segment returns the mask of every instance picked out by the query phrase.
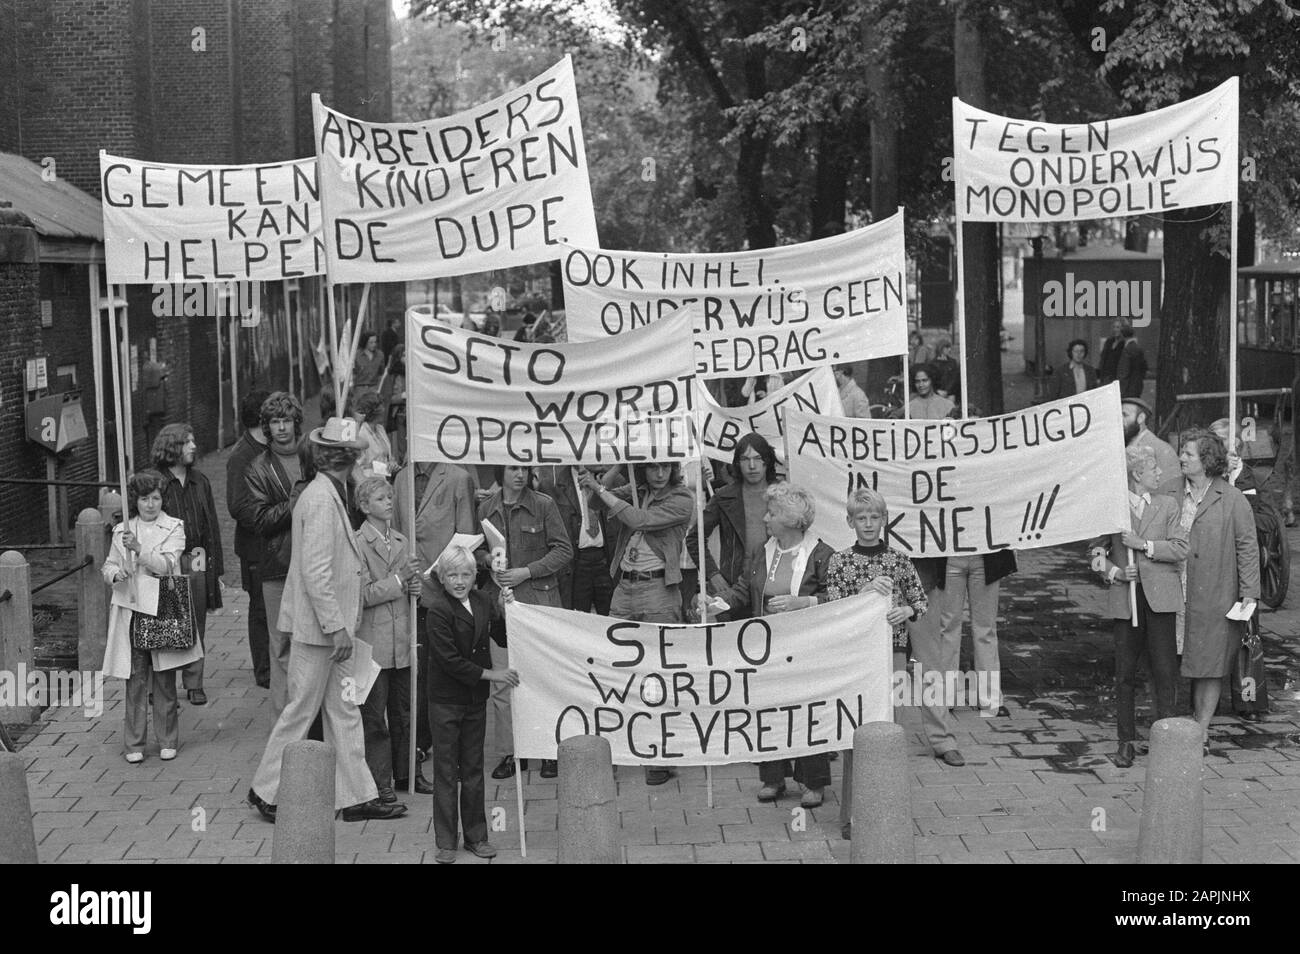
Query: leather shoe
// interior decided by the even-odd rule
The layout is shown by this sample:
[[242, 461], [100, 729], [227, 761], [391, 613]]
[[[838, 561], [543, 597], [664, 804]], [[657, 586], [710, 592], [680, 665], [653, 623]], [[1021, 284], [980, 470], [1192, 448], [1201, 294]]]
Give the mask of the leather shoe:
[[843, 825], [841, 829], [841, 838], [844, 840], [851, 840], [852, 834], [852, 823], [848, 822]]
[[378, 798], [370, 801], [347, 807], [340, 810], [337, 815], [345, 822], [352, 822], [368, 820], [387, 820], [399, 818], [406, 814], [407, 806], [399, 802], [391, 804], [382, 804]]
[[517, 768], [513, 754], [504, 757], [492, 772], [491, 777], [497, 780], [503, 780], [513, 777], [516, 773]]
[[778, 784], [766, 784], [760, 788], [757, 796], [758, 802], [774, 802], [784, 794], [786, 787], [784, 783]]
[[960, 767], [966, 764], [964, 758], [958, 750], [952, 749], [935, 756], [940, 760], [949, 766]]
[[1124, 768], [1129, 768], [1134, 764], [1135, 754], [1135, 749], [1134, 744], [1130, 741], [1123, 741], [1119, 743], [1116, 753], [1114, 756], [1114, 762], [1117, 767]]
[[379, 788], [377, 797], [379, 802], [386, 805], [395, 803], [399, 800], [393, 787], [385, 786]]
[[[421, 772], [417, 770], [414, 793], [422, 795], [430, 795], [434, 794], [434, 789], [432, 784]], [[394, 787], [399, 790], [410, 792], [409, 779], [394, 780]]]
[[202, 706], [206, 705], [208, 700], [206, 694], [202, 688], [188, 690], [187, 695], [189, 702], [195, 706]]
[[267, 803], [256, 794], [254, 790], [250, 788], [247, 798], [249, 805], [259, 811], [262, 817], [269, 822], [274, 823], [276, 819], [276, 806], [272, 804]]
[[540, 772], [540, 777], [546, 779], [556, 778], [558, 775], [558, 764], [556, 760], [542, 760]]
[[472, 842], [466, 841], [464, 846], [466, 850], [478, 857], [488, 859], [496, 857], [498, 853], [497, 849], [486, 839], [479, 842]]
[[822, 788], [810, 788], [805, 790], [801, 797], [800, 804], [802, 808], [810, 809], [820, 807], [824, 801], [824, 794]]
[[457, 860], [457, 853], [455, 849], [437, 849], [435, 856], [436, 863], [441, 864], [454, 864]]

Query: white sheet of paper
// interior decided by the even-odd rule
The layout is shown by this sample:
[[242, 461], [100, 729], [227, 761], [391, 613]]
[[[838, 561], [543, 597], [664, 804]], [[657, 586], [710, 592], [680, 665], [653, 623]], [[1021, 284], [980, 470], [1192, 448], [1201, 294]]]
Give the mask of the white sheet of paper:
[[113, 583], [111, 603], [150, 616], [157, 616], [159, 597], [159, 579], [142, 573], [137, 573], [130, 579]]
[[355, 682], [355, 701], [358, 706], [364, 704], [375, 682], [376, 677], [381, 671], [381, 667], [373, 660], [373, 646], [369, 643], [358, 638], [353, 640], [353, 652], [348, 662], [351, 675]]
[[1249, 621], [1253, 614], [1253, 607], [1247, 608], [1242, 601], [1238, 601], [1226, 614], [1226, 618], [1237, 621]]
[[506, 544], [506, 538], [489, 520], [482, 520], [481, 524], [486, 537], [489, 550], [494, 550], [498, 547], [505, 548]]

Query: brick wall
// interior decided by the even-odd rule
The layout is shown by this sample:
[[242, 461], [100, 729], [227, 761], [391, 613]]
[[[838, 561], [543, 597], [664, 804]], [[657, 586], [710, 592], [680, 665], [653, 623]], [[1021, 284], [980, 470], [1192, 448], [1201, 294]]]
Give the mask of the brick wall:
[[[165, 162], [230, 163], [237, 161], [236, 125], [234, 121], [236, 102], [233, 89], [231, 4], [224, 0], [186, 0], [182, 2], [153, 2], [150, 6], [150, 72], [154, 98], [154, 121], [160, 131], [152, 158]], [[195, 29], [205, 30], [204, 51], [193, 50]]]
[[[25, 440], [25, 363], [27, 358], [40, 354], [43, 347], [40, 324], [39, 299], [39, 266], [33, 262], [0, 261], [0, 476], [43, 479], [45, 475], [45, 451]], [[44, 540], [46, 534], [46, 499], [44, 489], [36, 486], [0, 485], [0, 540], [6, 545]]]
[[238, 9], [239, 29], [236, 78], [240, 88], [240, 121], [242, 129], [240, 163], [263, 162], [302, 157], [313, 153], [299, 150], [295, 141], [294, 48], [292, 32], [293, 8], [292, 0], [240, 0]]

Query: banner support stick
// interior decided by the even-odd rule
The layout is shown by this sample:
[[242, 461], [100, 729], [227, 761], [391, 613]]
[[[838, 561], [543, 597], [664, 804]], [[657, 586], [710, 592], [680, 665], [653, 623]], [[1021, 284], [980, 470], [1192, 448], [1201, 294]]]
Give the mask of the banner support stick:
[[968, 393], [969, 377], [967, 363], [968, 342], [966, 326], [965, 283], [964, 264], [965, 260], [963, 223], [960, 210], [960, 196], [954, 208], [956, 223], [956, 309], [958, 332], [960, 343], [959, 356], [960, 392], [961, 402], [959, 412], [962, 419], [968, 415]]
[[342, 416], [343, 408], [343, 393], [341, 387], [341, 359], [337, 323], [337, 307], [335, 297], [335, 288], [332, 282], [327, 278], [326, 287], [328, 322], [330, 341], [330, 347], [331, 367], [335, 400], [336, 416]]
[[116, 449], [118, 468], [118, 482], [121, 499], [122, 522], [125, 526], [129, 516], [126, 464], [125, 443], [131, 439], [131, 433], [124, 431], [124, 420], [120, 354], [118, 348], [118, 334], [116, 308], [112, 284], [108, 284], [108, 300], [110, 347], [110, 356], [117, 431]]
[[[409, 721], [408, 777], [413, 792], [418, 769], [417, 757], [418, 679], [418, 595], [410, 595], [408, 599], [409, 605], [409, 652], [410, 656]], [[415, 462], [409, 457], [413, 431], [413, 404], [409, 401], [409, 388], [406, 409], [406, 435], [407, 459], [404, 465], [404, 478], [408, 501], [406, 520], [409, 559], [417, 559], [416, 511], [419, 502], [415, 500]], [[404, 342], [409, 354], [410, 321], [403, 320]]]
[[527, 858], [526, 837], [526, 829], [524, 815], [524, 798], [522, 788], [523, 769], [517, 769], [515, 773], [515, 779], [517, 810], [519, 826], [521, 858]]
[[[706, 468], [711, 468], [701, 446], [698, 457], [699, 473], [696, 490], [696, 528], [698, 552], [696, 563], [700, 612], [703, 620], [707, 601], [707, 555], [704, 527]], [[713, 775], [712, 766], [705, 766], [707, 806], [711, 811], [714, 806]], [[703, 439], [703, 426], [700, 407], [695, 408], [695, 429], [697, 438]]]
[[[222, 320], [221, 316], [217, 314], [214, 318], [216, 329], [216, 349], [218, 398], [217, 402], [218, 414], [217, 448], [224, 447], [224, 428], [225, 408], [224, 401], [221, 396], [223, 391], [222, 382], [222, 374], [224, 370], [223, 339], [221, 324]], [[233, 382], [233, 360], [232, 362], [232, 384]]]
[[1238, 294], [1238, 213], [1239, 201], [1234, 178], [1234, 197], [1231, 203], [1230, 224], [1230, 276], [1228, 309], [1230, 326], [1229, 341], [1229, 407], [1228, 411], [1230, 442], [1229, 452], [1233, 452], [1236, 446], [1237, 434], [1238, 346], [1238, 331], [1239, 323], [1237, 314]]
[[353, 334], [346, 360], [345, 372], [347, 385], [343, 389], [342, 393], [346, 394], [350, 387], [357, 352], [362, 331], [362, 319], [367, 309], [371, 287], [371, 283], [367, 282], [363, 285], [362, 295], [357, 312], [353, 330]]
[[[1130, 580], [1128, 586], [1129, 592], [1130, 614], [1130, 619], [1131, 625], [1135, 628], [1139, 626], [1137, 599], [1137, 582], [1134, 580]], [[1127, 556], [1127, 563], [1130, 568], [1134, 566], [1134, 550], [1126, 548]]]

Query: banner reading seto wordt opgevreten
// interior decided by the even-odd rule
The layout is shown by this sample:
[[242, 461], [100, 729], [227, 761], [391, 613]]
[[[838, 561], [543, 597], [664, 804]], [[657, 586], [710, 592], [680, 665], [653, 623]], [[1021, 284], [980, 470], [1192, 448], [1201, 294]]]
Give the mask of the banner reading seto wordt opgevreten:
[[904, 226], [901, 212], [850, 233], [794, 245], [721, 254], [675, 254], [578, 248], [568, 249], [563, 265], [568, 340], [589, 341], [622, 336], [683, 307], [692, 314], [697, 373], [704, 377], [736, 377], [797, 371], [823, 365], [901, 354], [907, 349]]
[[325, 259], [315, 158], [252, 165], [184, 165], [148, 162], [100, 152], [100, 164], [106, 264], [109, 283], [208, 283], [234, 281], [269, 281], [324, 274]]
[[837, 417], [843, 414], [842, 404], [831, 367], [823, 366], [800, 376], [788, 384], [753, 404], [725, 407], [715, 401], [702, 380], [697, 378], [696, 400], [700, 402], [701, 448], [704, 454], [712, 460], [731, 463], [734, 457], [736, 442], [747, 433], [756, 433], [767, 439], [779, 457], [784, 457], [784, 423], [786, 409], [795, 409], [809, 413]]
[[1157, 213], [1168, 210], [1216, 204], [1235, 200], [1238, 169], [1238, 80], [1234, 77], [1206, 94], [1152, 112], [1114, 119], [1071, 124], [1056, 124], [998, 116], [953, 99], [954, 171], [958, 217], [965, 221], [1062, 221]]
[[846, 501], [850, 490], [868, 486], [884, 496], [890, 512], [882, 540], [912, 557], [980, 554], [1002, 549], [1031, 549], [1083, 540], [1129, 527], [1127, 480], [1119, 386], [1114, 384], [998, 417], [931, 421], [893, 421], [816, 417], [790, 409], [785, 418], [790, 481], [810, 491], [816, 504], [816, 518], [810, 533], [839, 549], [853, 544], [853, 533], [846, 523]]
[[688, 626], [635, 622], [516, 602], [506, 607], [512, 665], [521, 679], [513, 694], [514, 753], [520, 758], [555, 759], [559, 741], [577, 735], [597, 735], [608, 739], [615, 764], [712, 765], [773, 760], [850, 749], [856, 725], [893, 719], [891, 630], [885, 619], [888, 599], [874, 592], [797, 611], [735, 622]]
[[406, 364], [412, 460], [472, 464], [615, 464], [654, 460], [685, 460], [700, 455], [694, 435], [691, 343], [687, 318], [682, 314], [618, 339], [582, 345], [520, 343], [482, 335], [409, 313], [411, 352]]
[[560, 242], [599, 245], [571, 58], [566, 58], [524, 85], [486, 103], [445, 118], [409, 123], [374, 123], [352, 118], [329, 108], [313, 95], [313, 113], [327, 224], [325, 237], [331, 279], [336, 282], [411, 281], [538, 263], [561, 257]]

